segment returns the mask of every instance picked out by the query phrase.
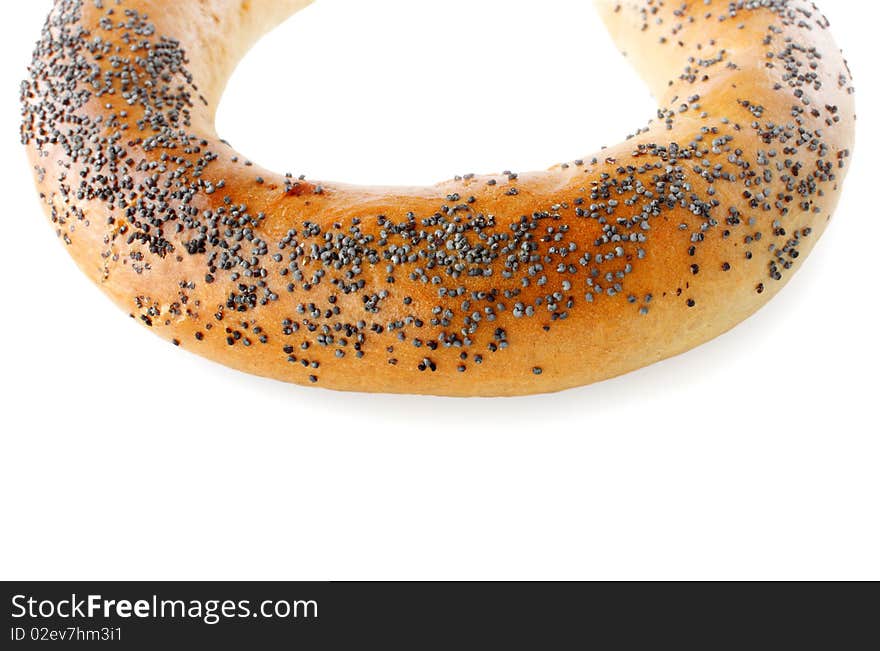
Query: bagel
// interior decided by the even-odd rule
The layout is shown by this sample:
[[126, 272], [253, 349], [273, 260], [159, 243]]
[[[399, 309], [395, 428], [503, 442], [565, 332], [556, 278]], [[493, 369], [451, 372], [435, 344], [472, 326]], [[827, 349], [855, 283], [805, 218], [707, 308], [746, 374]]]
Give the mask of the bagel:
[[[135, 319], [175, 345], [242, 371], [298, 384], [343, 390], [470, 396], [505, 396], [557, 391], [610, 378], [686, 351], [725, 332], [754, 313], [782, 288], [812, 249], [836, 208], [853, 146], [855, 114], [851, 75], [820, 11], [803, 0], [601, 0], [596, 4], [619, 47], [625, 51], [658, 100], [657, 118], [615, 147], [538, 172], [469, 175], [428, 187], [363, 187], [271, 173], [240, 156], [215, 134], [214, 115], [224, 87], [238, 61], [259, 37], [309, 2], [298, 0], [55, 0], [21, 91], [22, 135], [44, 209], [69, 253], [88, 277]], [[611, 105], [613, 88], [596, 88]]]

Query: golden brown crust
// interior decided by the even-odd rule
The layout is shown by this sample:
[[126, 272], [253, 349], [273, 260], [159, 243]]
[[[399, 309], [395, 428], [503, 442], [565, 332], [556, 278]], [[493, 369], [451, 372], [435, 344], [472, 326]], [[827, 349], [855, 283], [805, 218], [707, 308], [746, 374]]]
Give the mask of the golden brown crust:
[[854, 107], [849, 73], [819, 11], [802, 0], [735, 2], [599, 1], [600, 9], [618, 42], [643, 74], [660, 101], [659, 117], [634, 138], [595, 155], [544, 172], [460, 178], [428, 188], [365, 188], [280, 176], [247, 163], [213, 134], [214, 109], [233, 66], [260, 34], [307, 2], [300, 0], [188, 0], [170, 4], [153, 0], [57, 0], [23, 89], [23, 135], [47, 213], [81, 269], [131, 315], [179, 346], [241, 370], [290, 382], [346, 390], [462, 395], [512, 395], [553, 391], [606, 379], [688, 350], [735, 326], [774, 296], [809, 253], [836, 206], [854, 138]]

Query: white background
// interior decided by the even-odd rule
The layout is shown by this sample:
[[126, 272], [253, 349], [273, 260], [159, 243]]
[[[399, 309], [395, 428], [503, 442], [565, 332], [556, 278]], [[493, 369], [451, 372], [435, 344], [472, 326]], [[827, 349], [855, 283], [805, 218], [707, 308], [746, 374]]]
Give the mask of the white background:
[[[50, 0], [29, 0], [8, 8], [3, 23], [0, 134], [3, 188], [2, 315], [2, 430], [0, 462], [0, 576], [9, 579], [263, 579], [880, 578], [880, 442], [878, 438], [878, 213], [876, 32], [880, 14], [877, 3], [826, 0], [822, 3], [856, 76], [860, 117], [857, 153], [843, 202], [828, 235], [782, 295], [734, 332], [686, 355], [610, 382], [557, 395], [505, 400], [463, 400], [340, 394], [247, 377], [174, 349], [125, 317], [76, 270], [41, 213], [18, 137], [18, 88]], [[219, 131], [241, 151], [274, 169], [351, 182], [430, 183], [462, 173], [541, 168], [593, 152], [642, 126], [655, 111], [650, 96], [614, 49], [587, 0], [444, 0], [320, 0], [259, 44], [234, 76], [220, 112]]]

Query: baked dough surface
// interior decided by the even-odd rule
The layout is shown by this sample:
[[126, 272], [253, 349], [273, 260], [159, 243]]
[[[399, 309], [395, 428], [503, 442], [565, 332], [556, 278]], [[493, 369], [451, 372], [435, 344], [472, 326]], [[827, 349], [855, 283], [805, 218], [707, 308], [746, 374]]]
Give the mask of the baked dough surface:
[[[461, 177], [429, 187], [362, 187], [272, 173], [237, 155], [214, 131], [214, 111], [235, 64], [261, 35], [307, 3], [301, 0], [56, 0], [21, 91], [23, 114], [21, 132], [45, 211], [69, 253], [85, 273], [130, 315], [176, 345], [240, 370], [298, 384], [357, 391], [493, 396], [551, 392], [607, 379], [686, 351], [723, 333], [755, 312], [780, 290], [812, 249], [835, 210], [853, 145], [855, 113], [850, 73], [820, 11], [802, 0], [668, 2], [659, 0], [596, 3], [615, 39], [651, 87], [660, 106], [649, 126], [621, 144], [541, 172]], [[613, 111], [614, 88], [595, 88], [604, 110]], [[90, 317], [86, 314], [64, 314], [58, 320]], [[308, 74], [296, 80], [308, 93]]]

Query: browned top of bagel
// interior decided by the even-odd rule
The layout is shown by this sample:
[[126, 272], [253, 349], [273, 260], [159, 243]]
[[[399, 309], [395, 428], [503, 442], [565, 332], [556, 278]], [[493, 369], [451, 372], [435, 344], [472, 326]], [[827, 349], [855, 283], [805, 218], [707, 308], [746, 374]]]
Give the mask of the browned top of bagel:
[[[811, 249], [835, 209], [853, 140], [854, 106], [850, 75], [820, 11], [802, 0], [665, 2], [660, 0], [599, 3], [613, 34], [654, 90], [661, 107], [652, 123], [622, 144], [544, 172], [461, 177], [429, 188], [358, 187], [275, 174], [244, 160], [215, 135], [212, 118], [223, 87], [236, 62], [259, 35], [306, 1], [160, 0], [56, 0], [22, 89], [22, 132], [45, 208], [60, 238], [85, 273], [133, 317], [183, 348], [245, 371], [293, 382], [349, 390], [467, 395], [508, 395], [552, 391], [605, 379], [685, 351], [733, 327], [773, 297]], [[595, 89], [609, 99], [614, 89]]]

